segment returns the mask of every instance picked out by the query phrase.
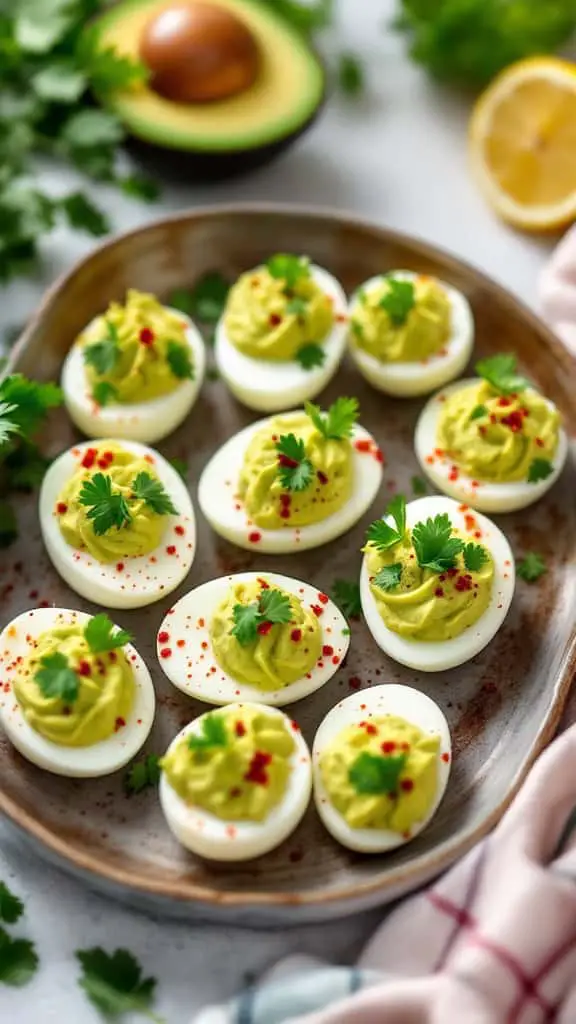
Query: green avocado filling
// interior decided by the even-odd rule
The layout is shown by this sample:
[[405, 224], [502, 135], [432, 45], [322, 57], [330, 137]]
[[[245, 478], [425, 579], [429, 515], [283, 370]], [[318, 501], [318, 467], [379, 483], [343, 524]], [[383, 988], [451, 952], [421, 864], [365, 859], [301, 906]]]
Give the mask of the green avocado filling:
[[[310, 272], [308, 261], [303, 258], [279, 254], [269, 260], [267, 264], [242, 275], [230, 290], [225, 313], [224, 324], [228, 338], [239, 351], [253, 358], [281, 362], [293, 361], [310, 346], [321, 346], [335, 322], [331, 297], [325, 294], [316, 283]], [[324, 360], [322, 351], [317, 361]]]
[[451, 324], [451, 310], [450, 301], [444, 288], [434, 278], [419, 276], [412, 282], [390, 274], [384, 277], [380, 281], [360, 291], [352, 309], [350, 325], [352, 345], [384, 363], [420, 362], [438, 353], [449, 339]]
[[87, 747], [106, 740], [125, 725], [133, 707], [135, 691], [134, 674], [122, 648], [95, 653], [90, 647], [82, 625], [59, 627], [41, 634], [36, 641], [33, 652], [18, 668], [14, 684], [14, 694], [29, 726], [49, 741], [68, 747]]
[[502, 392], [485, 378], [454, 391], [443, 402], [438, 422], [437, 435], [438, 457], [446, 457], [472, 478], [486, 482], [511, 482], [531, 479], [531, 467], [540, 460], [549, 463], [554, 457], [558, 446], [560, 419], [558, 411], [544, 398], [531, 388], [527, 387], [514, 392]]
[[114, 442], [105, 440], [96, 447], [83, 449], [78, 467], [59, 494], [55, 510], [62, 535], [71, 547], [89, 552], [97, 561], [104, 564], [149, 554], [159, 546], [166, 528], [166, 516], [177, 512], [147, 457], [136, 455]]
[[124, 305], [113, 301], [104, 314], [96, 318], [75, 342], [82, 347], [86, 373], [94, 401], [100, 405], [115, 403], [127, 404], [147, 401], [171, 393], [186, 379], [194, 379], [194, 369], [191, 350], [186, 337], [187, 324], [179, 315], [166, 309], [155, 297], [132, 289], [128, 291]]
[[388, 829], [403, 835], [409, 834], [416, 825], [424, 820], [432, 807], [438, 789], [438, 757], [441, 739], [436, 735], [426, 735], [417, 727], [397, 716], [389, 715], [367, 719], [343, 729], [323, 751], [319, 763], [321, 776], [331, 802], [352, 829]]
[[321, 656], [322, 634], [317, 616], [303, 605], [298, 597], [279, 588], [272, 588], [264, 579], [245, 583], [239, 582], [231, 585], [224, 599], [215, 611], [210, 624], [210, 637], [215, 658], [222, 669], [238, 681], [266, 691], [277, 690], [305, 677]]
[[198, 807], [225, 821], [264, 821], [285, 796], [292, 767], [290, 762], [297, 746], [282, 717], [250, 706], [232, 706], [221, 711], [208, 713], [197, 720], [198, 727], [177, 742], [162, 760], [161, 766], [170, 785], [187, 804]]

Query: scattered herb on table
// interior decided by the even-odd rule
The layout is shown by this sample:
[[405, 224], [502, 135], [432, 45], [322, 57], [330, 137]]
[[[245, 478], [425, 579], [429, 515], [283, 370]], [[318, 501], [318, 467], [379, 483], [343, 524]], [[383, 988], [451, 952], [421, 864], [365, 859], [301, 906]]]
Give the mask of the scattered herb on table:
[[526, 582], [530, 583], [535, 582], [544, 574], [547, 572], [547, 567], [543, 558], [538, 553], [532, 552], [527, 552], [522, 560], [517, 566], [517, 575]]
[[337, 79], [340, 90], [349, 97], [356, 98], [364, 92], [365, 86], [365, 81], [363, 64], [357, 55], [345, 52], [339, 55], [337, 67]]
[[18, 938], [12, 938], [4, 928], [0, 927], [0, 982], [10, 986], [19, 987], [28, 983], [37, 970], [39, 959], [33, 943], [29, 940]]
[[20, 918], [24, 912], [24, 903], [14, 894], [10, 890], [4, 882], [0, 880], [0, 921], [10, 925], [16, 923]]
[[417, 497], [426, 495], [428, 493], [428, 489], [426, 481], [421, 477], [416, 475], [411, 477], [411, 486], [413, 495]]
[[334, 600], [346, 618], [359, 618], [362, 610], [361, 605], [359, 584], [355, 581], [343, 579], [335, 579], [332, 589], [332, 595]]
[[152, 1009], [155, 996], [156, 979], [143, 977], [142, 968], [132, 953], [124, 949], [118, 949], [111, 955], [98, 946], [90, 949], [76, 951], [76, 956], [82, 968], [79, 984], [92, 1004], [104, 1015], [114, 1019], [130, 1012], [139, 1013], [157, 1024], [163, 1024], [162, 1019]]
[[154, 754], [150, 754], [131, 765], [126, 771], [124, 778], [124, 786], [127, 794], [132, 795], [138, 794], [147, 788], [155, 786], [159, 781], [161, 772], [160, 763], [160, 758]]
[[175, 457], [169, 460], [171, 466], [172, 466], [182, 479], [186, 481], [188, 472], [188, 462], [184, 459], [180, 457]]

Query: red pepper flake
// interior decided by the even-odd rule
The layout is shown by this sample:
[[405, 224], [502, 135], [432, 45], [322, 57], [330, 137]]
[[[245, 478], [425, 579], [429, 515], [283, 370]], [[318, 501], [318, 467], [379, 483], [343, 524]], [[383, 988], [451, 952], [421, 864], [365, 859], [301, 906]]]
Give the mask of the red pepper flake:
[[67, 504], [63, 502], [58, 502], [56, 508], [57, 514], [59, 515], [63, 515], [67, 512], [68, 508]]
[[183, 526], [179, 525], [176, 525], [174, 529], [176, 534], [179, 536], [184, 536], [185, 534], [185, 530]]
[[324, 605], [328, 603], [329, 599], [327, 595], [323, 592], [319, 592], [318, 594], [318, 598], [320, 602]]
[[477, 526], [477, 521], [474, 515], [468, 513], [465, 517], [465, 527], [467, 531], [474, 531]]
[[504, 425], [508, 426], [513, 433], [518, 433], [522, 431], [523, 427], [523, 415], [521, 409], [510, 413], [499, 421]]
[[441, 756], [441, 760], [446, 763], [450, 763], [450, 754], [446, 752], [443, 752]]
[[235, 734], [239, 737], [243, 737], [246, 733], [246, 728], [244, 723], [239, 719], [235, 724]]
[[458, 577], [455, 582], [455, 589], [460, 592], [465, 592], [471, 590], [473, 585], [471, 575], [467, 574]]
[[139, 339], [142, 344], [146, 346], [152, 345], [155, 339], [154, 333], [149, 327], [145, 327], [140, 330]]
[[88, 448], [85, 452], [81, 462], [82, 467], [88, 469], [92, 468], [95, 462], [97, 455], [97, 449], [93, 448]]
[[167, 545], [166, 550], [167, 554], [172, 556], [176, 554], [176, 546], [172, 545]]
[[257, 629], [258, 635], [264, 636], [268, 635], [272, 629], [272, 622], [264, 621], [258, 625]]
[[121, 728], [125, 727], [126, 723], [125, 719], [122, 717], [117, 717], [115, 721], [115, 732], [118, 732]]
[[203, 650], [207, 650], [209, 645], [208, 644], [205, 640], [201, 643], [201, 647]]
[[374, 456], [377, 462], [384, 464], [384, 454], [380, 448], [379, 447], [375, 447], [374, 452]]
[[311, 609], [317, 617], [320, 617], [323, 613], [324, 609], [321, 606], [317, 605], [313, 605], [312, 604]]
[[104, 470], [108, 468], [108, 463], [106, 459], [102, 457], [97, 460], [97, 464], [99, 468], [104, 469]]
[[125, 566], [123, 562], [118, 562], [116, 565], [116, 571], [120, 573], [124, 570]]
[[400, 748], [402, 751], [407, 752], [410, 750], [410, 744], [405, 741], [400, 744]]
[[451, 481], [456, 481], [459, 476], [459, 471], [458, 466], [452, 465], [449, 474], [448, 479]]
[[480, 483], [478, 481], [474, 480], [472, 480], [471, 483], [471, 487], [474, 488], [478, 488], [480, 487]]
[[29, 598], [33, 600], [38, 598], [38, 593], [40, 593], [36, 590], [31, 590], [29, 593]]
[[434, 596], [438, 598], [442, 598], [444, 595], [444, 591], [442, 587], [437, 587], [434, 592]]
[[371, 451], [372, 444], [373, 443], [369, 440], [360, 439], [354, 442], [354, 446], [358, 452], [367, 453]]
[[365, 730], [368, 735], [377, 735], [378, 732], [377, 727], [369, 723], [361, 723]]
[[285, 519], [289, 519], [291, 516], [291, 512], [289, 506], [285, 506], [280, 509], [279, 514], [280, 518]]
[[355, 691], [361, 689], [361, 680], [358, 676], [350, 677], [348, 684], [350, 689]]
[[111, 663], [115, 663], [117, 660], [117, 653], [114, 651], [110, 651], [108, 654], [108, 658]]
[[317, 473], [317, 478], [322, 485], [324, 485], [328, 484], [329, 480], [329, 478], [322, 471], [318, 470]]
[[538, 437], [536, 437], [535, 440], [535, 444], [539, 447], [544, 447], [544, 442], [542, 438]]
[[381, 749], [384, 754], [389, 754], [393, 753], [396, 748], [396, 741], [384, 741], [381, 745]]
[[333, 655], [333, 647], [329, 645], [324, 645], [322, 648], [322, 654], [324, 657], [328, 657]]
[[282, 316], [276, 313], [271, 313], [269, 317], [269, 322], [270, 326], [275, 327], [279, 326], [282, 322], [283, 319]]
[[492, 424], [496, 424], [497, 422], [497, 418], [495, 414], [493, 413], [491, 413], [489, 419], [490, 417], [490, 421]]
[[335, 654], [332, 658], [332, 664], [336, 665], [340, 664], [340, 658], [336, 655]]
[[433, 455], [429, 455], [425, 457], [425, 460], [427, 464], [431, 465], [433, 464], [435, 460]]
[[296, 721], [292, 720], [291, 721], [291, 726], [292, 730], [298, 732], [300, 731], [300, 727]]
[[160, 651], [160, 657], [164, 659], [170, 658], [172, 653], [171, 649], [166, 647], [167, 648], [162, 648]]
[[450, 578], [452, 578], [457, 575], [459, 570], [456, 568], [453, 568], [446, 570], [446, 575]]
[[250, 543], [258, 543], [261, 539], [261, 533], [258, 531], [249, 532], [248, 539]]
[[230, 789], [229, 793], [229, 797], [232, 799], [238, 798], [241, 794], [242, 791], [240, 787], [234, 787]]
[[91, 675], [91, 668], [89, 662], [85, 660], [81, 660], [78, 666], [77, 670], [79, 675], [85, 677]]
[[293, 642], [296, 643], [300, 642], [302, 638], [302, 632], [300, 628], [296, 628], [291, 631], [290, 637]]
[[270, 585], [269, 584], [266, 580], [259, 578], [258, 577], [257, 581], [260, 586], [262, 590], [270, 589]]
[[510, 398], [504, 396], [500, 398], [499, 397], [498, 404], [500, 407], [507, 407], [512, 403]]
[[288, 506], [291, 504], [291, 495], [287, 493], [282, 493], [279, 498], [281, 505]]
[[414, 784], [413, 780], [409, 779], [402, 779], [400, 785], [401, 789], [405, 792], [411, 792], [414, 788]]
[[267, 785], [269, 781], [269, 776], [265, 769], [272, 762], [272, 756], [269, 752], [256, 751], [251, 760], [248, 770], [244, 776], [244, 780], [261, 785]]
[[44, 608], [49, 607], [50, 603], [48, 600], [45, 599], [41, 601], [40, 600], [39, 607]]
[[177, 642], [177, 647], [179, 648], [183, 648], [185, 645], [186, 641], [183, 639], [178, 639]]

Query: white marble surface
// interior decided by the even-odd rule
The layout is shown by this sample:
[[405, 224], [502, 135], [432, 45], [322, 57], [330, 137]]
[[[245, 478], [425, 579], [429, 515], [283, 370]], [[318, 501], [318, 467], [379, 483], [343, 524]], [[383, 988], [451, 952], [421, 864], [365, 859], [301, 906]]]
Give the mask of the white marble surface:
[[[278, 163], [243, 180], [212, 187], [166, 188], [161, 207], [143, 207], [100, 189], [100, 195], [119, 229], [129, 228], [161, 212], [222, 201], [267, 200], [320, 204], [355, 211], [366, 217], [436, 242], [484, 269], [531, 305], [536, 305], [536, 278], [554, 242], [522, 237], [493, 218], [466, 172], [466, 128], [469, 110], [468, 100], [437, 89], [405, 58], [400, 41], [379, 29], [392, 12], [394, 0], [340, 0], [340, 36], [366, 60], [370, 85], [367, 97], [358, 104], [336, 98], [308, 137]], [[42, 965], [34, 982], [24, 990], [1, 989], [0, 1021], [12, 1024], [95, 1024], [100, 1017], [88, 1006], [76, 983], [75, 949], [100, 944], [111, 949], [123, 944], [141, 957], [146, 970], [159, 978], [159, 1010], [170, 1024], [186, 1024], [199, 1006], [234, 993], [247, 973], [258, 972], [286, 952], [305, 951], [344, 960], [352, 958], [379, 915], [374, 914], [334, 924], [272, 934], [250, 933], [150, 919], [101, 898], [47, 865], [32, 852], [21, 847], [0, 822], [0, 876], [26, 900], [27, 913], [17, 930], [36, 941]], [[13, 284], [2, 297], [0, 326], [21, 322], [31, 312], [43, 286], [91, 246], [61, 230], [45, 241], [45, 269], [35, 282]], [[64, 177], [61, 170], [46, 168], [42, 175], [57, 191], [75, 187], [73, 176]], [[328, 50], [337, 40], [326, 40]]]

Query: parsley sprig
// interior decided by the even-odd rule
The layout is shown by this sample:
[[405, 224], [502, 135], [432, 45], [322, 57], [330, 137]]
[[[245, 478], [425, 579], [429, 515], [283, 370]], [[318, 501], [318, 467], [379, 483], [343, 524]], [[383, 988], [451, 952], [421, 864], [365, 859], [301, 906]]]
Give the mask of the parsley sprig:
[[159, 480], [154, 478], [148, 473], [144, 471], [138, 474], [134, 480], [132, 486], [132, 492], [135, 498], [139, 499], [144, 501], [152, 511], [159, 515], [178, 514], [178, 510], [175, 507], [170, 497]]
[[265, 265], [269, 273], [273, 278], [283, 280], [286, 291], [291, 291], [297, 284], [299, 280], [310, 277], [310, 262], [308, 258], [291, 254], [278, 253], [267, 260]]
[[156, 982], [153, 977], [143, 978], [142, 968], [134, 956], [126, 949], [118, 949], [111, 955], [99, 947], [76, 951], [76, 956], [82, 968], [79, 984], [92, 1004], [108, 1019], [115, 1019], [127, 1013], [138, 1012], [157, 1024], [163, 1024], [162, 1019], [152, 1011]]
[[401, 774], [406, 762], [406, 754], [382, 756], [363, 751], [357, 757], [349, 768], [348, 778], [357, 793], [365, 795], [396, 794]]
[[310, 402], [305, 402], [305, 411], [317, 429], [326, 440], [342, 440], [352, 437], [354, 426], [357, 420], [359, 411], [359, 405], [356, 398], [340, 397], [330, 406], [327, 412], [323, 412], [320, 407]]
[[222, 716], [214, 712], [211, 712], [204, 715], [200, 720], [200, 733], [191, 733], [188, 738], [188, 745], [189, 749], [195, 752], [203, 751], [215, 747], [222, 747], [227, 745], [227, 737], [225, 724]]
[[305, 370], [310, 370], [323, 365], [326, 359], [326, 353], [324, 348], [320, 345], [311, 341], [300, 347], [296, 353], [296, 359]]
[[470, 542], [464, 545], [462, 553], [465, 567], [469, 571], [479, 571], [488, 559], [488, 555], [486, 549], [481, 545]]
[[259, 629], [264, 623], [275, 624], [284, 624], [289, 622], [292, 614], [289, 597], [277, 589], [271, 588], [262, 589], [259, 599], [248, 604], [236, 604], [233, 609], [234, 625], [231, 632], [241, 646], [247, 647], [257, 639]]
[[38, 968], [39, 959], [33, 943], [27, 939], [12, 938], [4, 928], [0, 927], [0, 983], [15, 987], [20, 987], [28, 983]]
[[72, 703], [77, 699], [80, 686], [78, 674], [71, 668], [68, 657], [59, 651], [40, 658], [40, 667], [36, 670], [34, 678], [43, 696], [50, 698], [57, 698], [67, 703]]
[[141, 792], [147, 788], [155, 786], [159, 781], [161, 772], [160, 763], [160, 758], [154, 754], [149, 754], [144, 758], [132, 764], [127, 770], [124, 777], [124, 786], [125, 790], [128, 795], [135, 795]]
[[412, 530], [412, 540], [419, 565], [423, 568], [427, 568], [437, 573], [442, 573], [456, 567], [456, 557], [464, 550], [464, 542], [459, 538], [453, 536], [453, 526], [447, 512], [415, 524]]
[[415, 305], [415, 288], [412, 282], [397, 278], [392, 275], [386, 275], [387, 287], [386, 292], [379, 301], [379, 306], [386, 311], [391, 322], [396, 328], [404, 325], [411, 311]]
[[538, 553], [532, 552], [527, 552], [523, 559], [517, 566], [517, 573], [520, 578], [529, 583], [536, 582], [543, 574], [547, 572], [547, 567], [544, 560]]
[[300, 492], [306, 489], [312, 480], [314, 475], [313, 465], [306, 455], [305, 445], [303, 440], [291, 433], [281, 436], [275, 446], [278, 456], [278, 472], [282, 486], [291, 492]]
[[24, 904], [16, 895], [12, 893], [3, 881], [0, 881], [0, 921], [10, 925], [16, 923], [20, 918], [24, 912]]
[[[367, 540], [373, 543], [378, 550], [383, 551], [402, 541], [406, 530], [406, 501], [403, 495], [397, 495], [390, 502], [386, 509], [384, 516], [370, 525], [366, 535]], [[394, 526], [387, 522], [390, 518], [393, 520]]]
[[401, 583], [402, 569], [402, 563], [394, 563], [390, 565], [386, 565], [378, 572], [374, 578], [373, 583], [382, 590], [389, 591], [396, 588]]
[[529, 467], [527, 481], [531, 483], [536, 483], [545, 480], [553, 473], [554, 468], [552, 464], [549, 460], [541, 458], [536, 458], [531, 463]]
[[118, 331], [116, 325], [107, 319], [105, 319], [106, 330], [104, 336], [99, 340], [86, 345], [84, 349], [84, 360], [87, 365], [93, 368], [98, 375], [103, 376], [113, 371], [120, 356]]
[[95, 534], [101, 536], [113, 528], [120, 529], [128, 526], [132, 518], [127, 502], [122, 492], [113, 489], [111, 476], [99, 472], [84, 482], [78, 498], [80, 504], [88, 508], [87, 517], [91, 520]]
[[133, 634], [123, 629], [117, 629], [106, 613], [99, 613], [90, 619], [84, 630], [84, 637], [92, 653], [98, 654], [112, 651], [122, 647], [131, 642]]
[[495, 390], [504, 395], [521, 392], [531, 385], [528, 379], [517, 373], [517, 360], [515, 355], [510, 353], [499, 353], [491, 357], [478, 361], [475, 366], [475, 371], [478, 376], [486, 380]]

